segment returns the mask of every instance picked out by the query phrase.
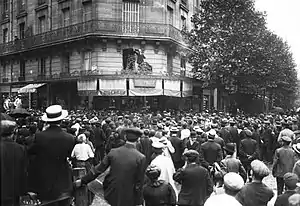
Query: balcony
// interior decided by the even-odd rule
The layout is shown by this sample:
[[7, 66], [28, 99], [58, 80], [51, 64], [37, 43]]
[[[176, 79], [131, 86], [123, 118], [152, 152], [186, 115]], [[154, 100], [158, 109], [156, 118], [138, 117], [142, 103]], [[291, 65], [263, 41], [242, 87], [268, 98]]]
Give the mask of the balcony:
[[21, 39], [17, 42], [19, 43], [11, 42], [0, 44], [0, 56], [3, 56], [22, 52], [37, 49], [41, 47], [53, 46], [53, 45], [77, 40], [85, 38], [91, 36], [110, 37], [110, 36], [122, 38], [134, 38], [160, 40], [171, 40], [183, 43], [183, 38], [180, 30], [176, 28], [171, 25], [165, 24], [143, 23], [138, 22], [136, 23], [126, 23], [119, 21], [115, 21], [91, 20], [91, 21], [80, 23], [39, 34], [28, 37], [24, 39]]
[[8, 82], [8, 78], [2, 78], [2, 82], [5, 83], [7, 83]]
[[44, 74], [40, 74], [37, 76], [37, 80], [40, 80], [38, 81], [42, 80], [46, 80], [46, 75]]
[[19, 82], [25, 81], [25, 76], [19, 76], [18, 79]]

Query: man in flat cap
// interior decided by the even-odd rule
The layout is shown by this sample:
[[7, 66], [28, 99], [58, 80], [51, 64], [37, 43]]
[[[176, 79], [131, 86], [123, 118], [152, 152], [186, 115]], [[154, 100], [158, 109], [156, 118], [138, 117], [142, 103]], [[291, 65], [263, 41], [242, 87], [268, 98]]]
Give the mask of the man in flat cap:
[[244, 181], [242, 177], [238, 174], [234, 172], [228, 172], [224, 177], [224, 185], [223, 185], [225, 193], [223, 194], [216, 195], [212, 196], [205, 202], [204, 206], [214, 206], [218, 205], [227, 206], [243, 206], [236, 200], [235, 196], [242, 188], [244, 185]]
[[209, 174], [208, 170], [196, 163], [199, 157], [199, 153], [194, 150], [189, 150], [183, 153], [186, 161], [186, 167], [178, 170], [174, 175], [174, 180], [181, 184], [181, 188], [178, 199], [178, 204], [183, 205], [202, 206], [206, 200], [211, 194], [213, 191], [213, 182]]
[[272, 170], [273, 176], [276, 177], [277, 187], [277, 194], [279, 195], [283, 192], [284, 186], [284, 182], [283, 178], [284, 174], [288, 172], [292, 172], [294, 165], [296, 162], [296, 155], [290, 144], [292, 140], [289, 136], [282, 136], [281, 140], [283, 145], [275, 151]]
[[94, 167], [83, 177], [75, 182], [75, 185], [78, 187], [83, 184], [87, 184], [98, 177], [102, 173], [110, 166], [110, 172], [107, 174], [103, 183], [104, 193], [104, 197], [107, 202], [112, 206], [131, 206], [142, 205], [143, 201], [142, 196], [142, 190], [145, 168], [146, 170], [146, 160], [145, 156], [138, 151], [135, 146], [137, 141], [142, 134], [141, 130], [137, 128], [129, 128], [125, 130], [126, 144], [118, 148], [113, 149], [104, 157], [103, 161]]
[[287, 173], [283, 176], [285, 187], [286, 189], [284, 193], [278, 196], [274, 205], [275, 206], [284, 206], [288, 205], [288, 201], [289, 197], [296, 193], [295, 188], [296, 190], [298, 180], [298, 176], [296, 174], [292, 173]]
[[269, 175], [270, 172], [268, 168], [262, 161], [258, 160], [251, 161], [252, 179], [253, 177], [252, 182], [247, 184], [240, 190], [236, 196], [237, 200], [244, 206], [250, 206], [267, 205], [274, 195], [273, 191], [267, 186], [263, 183], [262, 182], [263, 178]]

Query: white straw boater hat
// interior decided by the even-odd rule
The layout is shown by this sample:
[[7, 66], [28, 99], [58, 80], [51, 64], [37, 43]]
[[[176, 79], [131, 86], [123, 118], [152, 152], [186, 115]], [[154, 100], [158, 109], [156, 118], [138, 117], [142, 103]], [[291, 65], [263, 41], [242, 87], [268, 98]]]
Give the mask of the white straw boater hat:
[[66, 118], [68, 116], [68, 112], [67, 110], [63, 110], [61, 106], [59, 105], [50, 105], [46, 110], [46, 111], [42, 117], [42, 121], [48, 122], [52, 122], [59, 121]]

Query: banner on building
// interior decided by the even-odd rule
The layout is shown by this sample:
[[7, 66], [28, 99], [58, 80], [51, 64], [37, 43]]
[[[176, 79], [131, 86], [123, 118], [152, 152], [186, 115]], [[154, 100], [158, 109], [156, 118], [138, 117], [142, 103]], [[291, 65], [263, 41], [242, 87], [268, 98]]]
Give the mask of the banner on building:
[[191, 81], [183, 81], [182, 84], [182, 97], [188, 97], [193, 96], [193, 85]]
[[129, 82], [129, 96], [159, 96], [163, 95], [162, 80], [154, 79], [130, 79]]
[[127, 92], [126, 85], [126, 79], [99, 79], [99, 90], [98, 95], [101, 96], [126, 96], [126, 90]]
[[78, 91], [96, 91], [97, 89], [97, 79], [93, 79], [95, 80], [78, 80], [77, 83], [77, 87]]
[[180, 80], [164, 80], [164, 95], [167, 96], [177, 97], [181, 97], [180, 84]]

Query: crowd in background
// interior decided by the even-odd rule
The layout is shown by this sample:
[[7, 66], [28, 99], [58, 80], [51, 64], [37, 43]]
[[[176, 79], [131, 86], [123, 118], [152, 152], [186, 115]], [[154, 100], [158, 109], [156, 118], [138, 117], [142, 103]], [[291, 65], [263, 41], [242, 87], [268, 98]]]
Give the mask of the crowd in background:
[[[209, 206], [221, 201], [225, 205], [266, 205], [274, 195], [272, 190], [262, 183], [262, 179], [272, 173], [276, 178], [278, 198], [275, 205], [287, 205], [289, 197], [296, 193], [300, 172], [300, 142], [298, 138], [300, 126], [298, 112], [287, 114], [263, 114], [255, 116], [250, 116], [242, 114], [233, 115], [221, 112], [210, 113], [206, 112], [199, 113], [178, 111], [146, 112], [136, 113], [121, 111], [70, 111], [66, 113], [56, 105], [51, 114], [51, 108], [45, 111], [31, 110], [31, 115], [25, 118], [17, 118], [12, 121], [1, 120], [1, 146], [6, 148], [1, 153], [1, 158], [17, 148], [20, 153], [24, 152], [25, 162], [16, 159], [10, 162], [14, 169], [18, 170], [19, 178], [14, 180], [15, 185], [1, 180], [2, 187], [9, 188], [1, 200], [4, 205], [18, 205], [17, 197], [28, 191], [36, 192], [40, 200], [58, 199], [62, 196], [71, 197], [69, 192], [73, 190], [71, 174], [67, 171], [69, 167], [85, 167], [88, 174], [79, 183], [75, 181], [77, 187], [89, 183], [110, 166], [110, 171], [104, 182], [105, 199], [112, 205], [138, 205], [144, 202], [146, 206], [163, 205], [202, 205]], [[139, 159], [134, 162], [139, 162], [138, 167], [142, 174], [140, 186], [136, 183], [142, 201], [132, 202], [127, 204], [121, 203], [138, 194], [130, 194], [120, 190], [119, 182], [112, 185], [115, 167], [125, 175], [117, 174], [127, 179], [128, 185], [132, 184], [130, 177], [137, 170], [123, 171], [126, 159], [131, 159], [131, 155]], [[117, 156], [132, 143], [139, 153], [125, 151], [123, 156]], [[1, 173], [1, 177], [8, 180], [17, 174], [6, 171]], [[224, 187], [225, 194], [218, 194], [217, 188]], [[117, 166], [113, 165], [116, 158], [121, 159]], [[68, 201], [62, 201], [61, 205], [70, 205]], [[19, 164], [13, 161], [20, 161], [24, 164]], [[90, 204], [94, 196], [90, 195]], [[7, 144], [13, 148], [9, 150]]]

